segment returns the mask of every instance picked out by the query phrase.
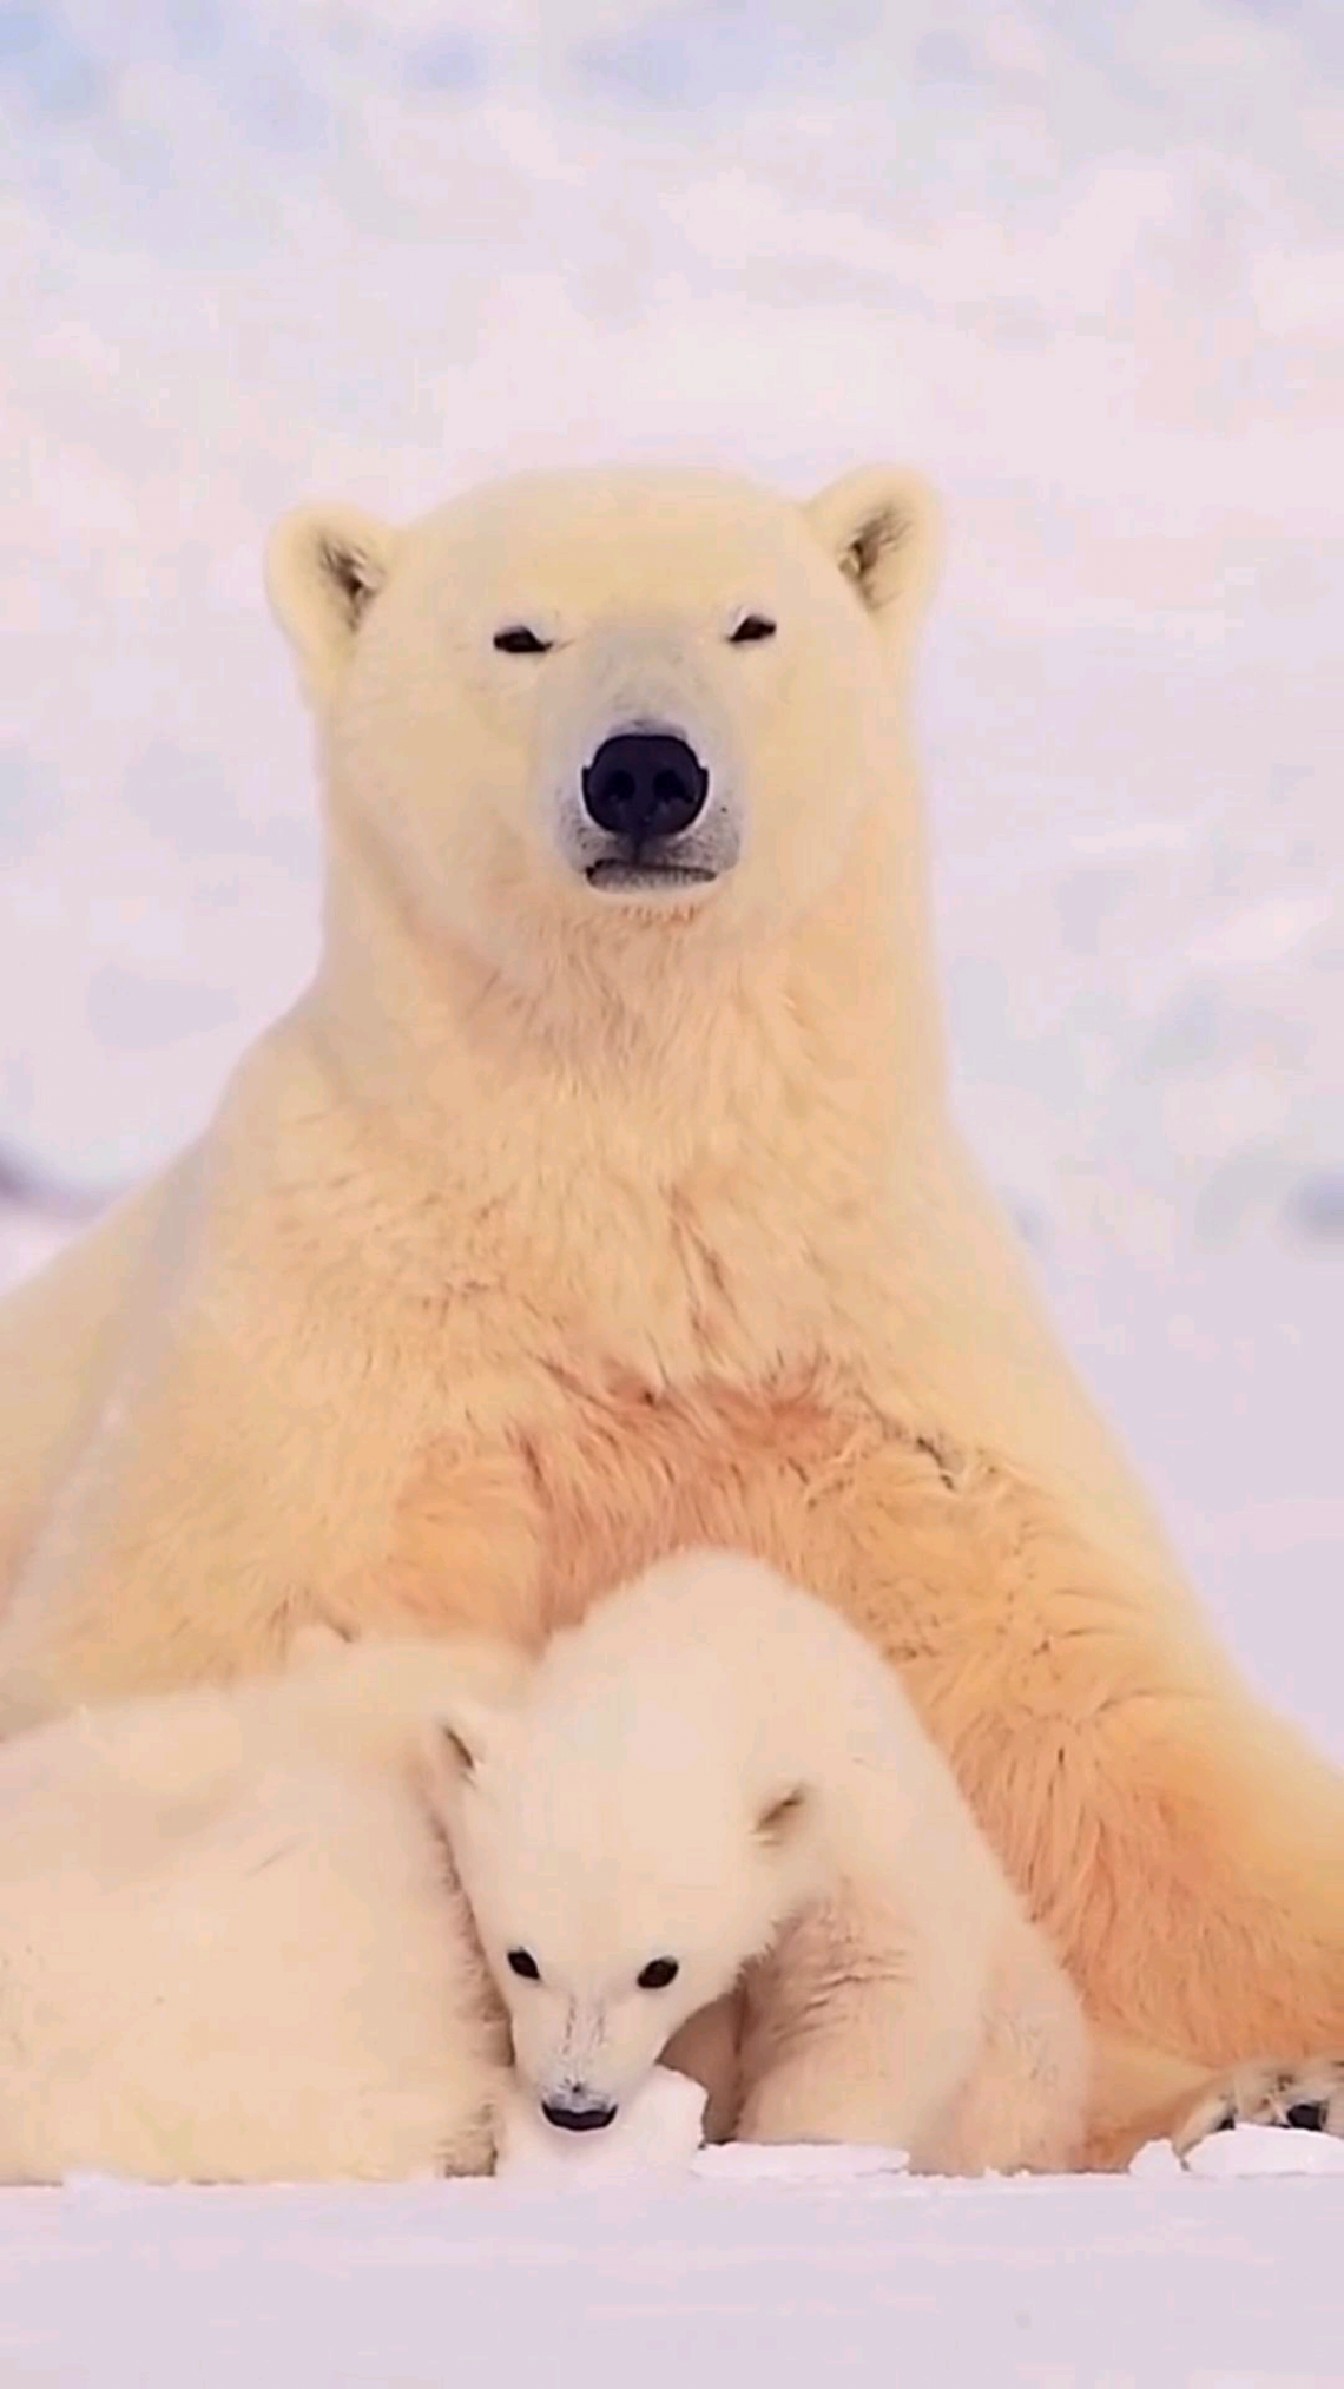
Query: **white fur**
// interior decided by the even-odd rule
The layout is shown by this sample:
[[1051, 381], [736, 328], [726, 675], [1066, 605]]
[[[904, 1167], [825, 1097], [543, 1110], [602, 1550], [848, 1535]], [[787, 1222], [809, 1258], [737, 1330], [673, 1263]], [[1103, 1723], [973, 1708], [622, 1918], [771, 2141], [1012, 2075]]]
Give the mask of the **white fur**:
[[[1266, 2059], [1304, 2088], [1344, 2044], [1344, 1780], [1241, 1684], [1042, 1314], [1036, 1289], [955, 1128], [945, 1063], [907, 699], [934, 542], [928, 498], [904, 472], [854, 474], [801, 505], [719, 475], [632, 469], [523, 477], [395, 529], [335, 506], [288, 518], [271, 544], [270, 586], [315, 709], [326, 815], [324, 948], [315, 983], [246, 1056], [200, 1142], [0, 1308], [0, 1731], [96, 1700], [229, 1678], [275, 1661], [305, 1614], [366, 1634], [480, 1629], [532, 1647], [653, 1561], [694, 1544], [746, 1549], [841, 1609], [900, 1673], [1011, 1876], [1066, 1957], [1096, 2031], [1090, 2163], [1124, 2162], [1141, 2139], [1223, 2105], [1207, 2071]], [[714, 881], [613, 891], [576, 868], [578, 790], [598, 740], [650, 720], [687, 733], [713, 775], [705, 835], [725, 867]], [[496, 634], [525, 622], [545, 652], [501, 654]], [[773, 640], [734, 643], [744, 610], [775, 620]]]
[[159, 2180], [391, 2179], [489, 2169], [493, 2146], [492, 2108], [506, 2075], [505, 2036], [443, 1845], [422, 1795], [416, 1761], [429, 1715], [463, 1680], [500, 1689], [511, 1664], [487, 1645], [369, 1645], [287, 1676], [79, 1713], [0, 1748], [0, 2181], [45, 2182], [85, 2169]]
[[[505, 1711], [460, 1699], [444, 1710], [436, 1780], [481, 1941], [511, 2015], [516, 2067], [540, 2103], [618, 2113], [640, 2091], [674, 2031], [747, 1978], [738, 2132], [749, 2139], [877, 2141], [908, 2149], [916, 2165], [963, 2170], [1065, 2162], [1082, 2128], [1086, 2064], [1081, 2012], [1062, 1972], [1024, 1914], [894, 1674], [835, 1612], [748, 1558], [701, 1552], [662, 1564], [553, 1641]], [[640, 1988], [639, 1973], [658, 1958], [677, 1962], [667, 1988]], [[526, 1951], [541, 1979], [519, 1980], [509, 1956]]]

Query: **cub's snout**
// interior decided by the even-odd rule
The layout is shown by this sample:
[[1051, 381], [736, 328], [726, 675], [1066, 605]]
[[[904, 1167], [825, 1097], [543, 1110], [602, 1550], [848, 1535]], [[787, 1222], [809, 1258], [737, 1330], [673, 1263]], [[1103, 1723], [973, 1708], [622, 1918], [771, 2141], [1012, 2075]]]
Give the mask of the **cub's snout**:
[[556, 2128], [575, 2133], [587, 2133], [606, 2129], [613, 2123], [618, 2112], [616, 2105], [595, 2100], [579, 2089], [570, 2095], [547, 2097], [541, 2101], [541, 2111], [547, 2122]]

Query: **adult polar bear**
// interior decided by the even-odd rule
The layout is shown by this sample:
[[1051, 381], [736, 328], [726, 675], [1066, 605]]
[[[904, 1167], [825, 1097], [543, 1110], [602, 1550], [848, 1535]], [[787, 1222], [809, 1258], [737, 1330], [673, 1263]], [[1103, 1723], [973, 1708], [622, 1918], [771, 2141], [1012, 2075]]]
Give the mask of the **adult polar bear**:
[[[301, 512], [274, 537], [270, 586], [319, 720], [330, 816], [325, 953], [312, 991], [244, 1060], [201, 1144], [9, 1304], [0, 1320], [0, 1573], [13, 1588], [0, 1641], [0, 1699], [10, 1723], [97, 1697], [226, 1674], [276, 1655], [303, 1618], [369, 1629], [477, 1625], [532, 1639], [678, 1544], [741, 1545], [841, 1606], [899, 1666], [1017, 1882], [1069, 1958], [1105, 2048], [1092, 2144], [1099, 2160], [1186, 2111], [1210, 2071], [1273, 2052], [1295, 2061], [1344, 2050], [1344, 1783], [1250, 1698], [1202, 1617], [1040, 1316], [1017, 1256], [949, 1121], [906, 711], [908, 665], [932, 548], [928, 501], [908, 476], [856, 474], [801, 508], [726, 477], [634, 472], [528, 477], [463, 498], [404, 532], [337, 508]], [[1237, 2081], [1244, 2108], [1308, 2094], [1291, 2069]]]

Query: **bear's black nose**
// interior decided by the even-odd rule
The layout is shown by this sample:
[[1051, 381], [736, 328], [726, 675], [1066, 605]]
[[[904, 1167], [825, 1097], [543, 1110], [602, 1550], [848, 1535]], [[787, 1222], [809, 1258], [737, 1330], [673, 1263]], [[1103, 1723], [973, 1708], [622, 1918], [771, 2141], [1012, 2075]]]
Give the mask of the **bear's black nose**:
[[703, 810], [709, 791], [709, 773], [688, 743], [675, 733], [629, 732], [608, 737], [598, 748], [581, 774], [583, 803], [594, 824], [640, 849], [650, 842], [670, 840], [688, 828]]
[[542, 2112], [548, 2123], [558, 2128], [574, 2132], [587, 2132], [605, 2129], [614, 2121], [617, 2111], [615, 2105], [591, 2103], [575, 2103], [548, 2099], [541, 2102]]

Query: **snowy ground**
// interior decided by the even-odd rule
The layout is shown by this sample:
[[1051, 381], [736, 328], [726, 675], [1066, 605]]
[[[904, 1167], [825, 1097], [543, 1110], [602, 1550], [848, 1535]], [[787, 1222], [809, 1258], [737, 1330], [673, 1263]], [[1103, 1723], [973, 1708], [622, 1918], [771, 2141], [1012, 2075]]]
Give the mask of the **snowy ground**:
[[1344, 2181], [1162, 2182], [1095, 2180], [1058, 2184], [969, 2185], [861, 2184], [833, 2190], [711, 2188], [534, 2199], [483, 2183], [383, 2192], [0, 2193], [0, 2379], [73, 2389], [449, 2389], [497, 2382], [505, 2389], [684, 2389], [686, 2385], [815, 2389], [834, 2380], [915, 2389], [1323, 2389], [1344, 2377], [1339, 2251], [1344, 2242]]

